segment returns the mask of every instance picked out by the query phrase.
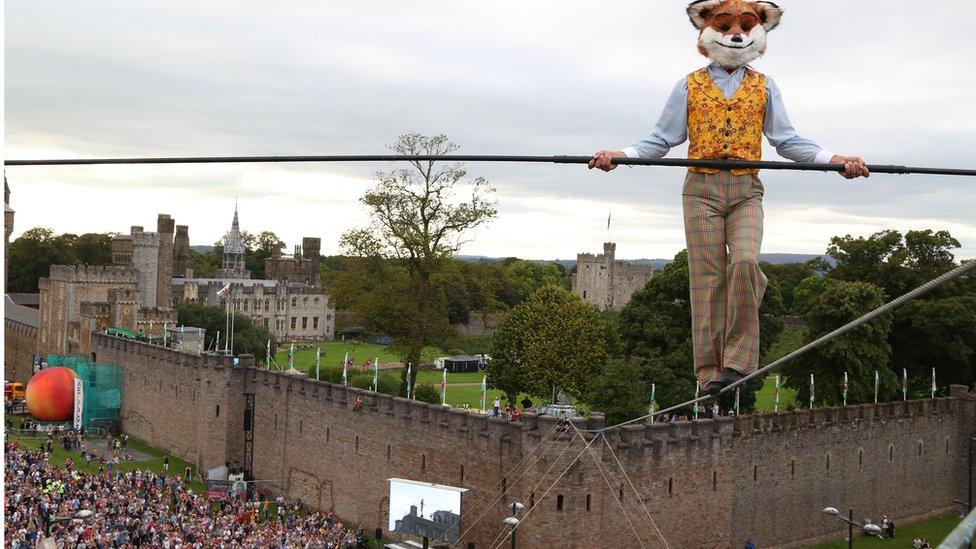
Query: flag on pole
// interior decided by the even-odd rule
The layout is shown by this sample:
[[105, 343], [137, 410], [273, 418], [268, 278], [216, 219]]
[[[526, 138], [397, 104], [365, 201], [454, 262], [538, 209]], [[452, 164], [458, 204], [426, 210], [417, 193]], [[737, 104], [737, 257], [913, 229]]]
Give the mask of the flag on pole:
[[695, 397], [696, 401], [693, 406], [693, 415], [694, 419], [699, 419], [699, 404], [696, 400], [699, 398], [700, 386], [700, 382], [696, 380], [695, 393]]
[[289, 370], [293, 368], [294, 348], [294, 344], [293, 342], [290, 346], [289, 350], [288, 359]]
[[270, 337], [267, 341], [266, 348], [266, 364], [269, 369], [270, 369], [271, 365], [270, 342]]
[[411, 379], [412, 375], [411, 370], [411, 364], [409, 363], [407, 364], [406, 383], [406, 398], [411, 399]]
[[814, 376], [811, 372], [810, 377], [810, 386], [809, 407], [811, 411], [814, 406], [815, 398], [815, 393]]
[[342, 378], [344, 387], [348, 385], [348, 374], [347, 372], [349, 363], [348, 352], [345, 352], [345, 358], [343, 364]]
[[734, 412], [737, 417], [740, 413], [739, 409], [740, 399], [740, 388], [736, 387], [735, 393], [734, 408]]
[[874, 404], [878, 404], [879, 386], [879, 374], [878, 370], [875, 370], [874, 383]]
[[378, 358], [374, 358], [373, 365], [373, 392], [377, 392], [378, 386]]
[[903, 401], [907, 400], [907, 390], [908, 386], [907, 377], [907, 369], [903, 368], [902, 388], [903, 392]]
[[447, 372], [446, 368], [442, 369], [441, 392], [441, 404], [444, 405], [446, 404], [446, 396], [447, 376]]
[[217, 295], [222, 296], [227, 294], [230, 288], [230, 284], [229, 283], [224, 286], [224, 287], [219, 290], [218, 289]]
[[652, 383], [649, 405], [649, 414], [651, 414], [651, 422], [653, 422], [654, 418], [653, 414], [655, 413], [657, 405], [656, 402], [656, 384]]
[[845, 370], [844, 374], [842, 388], [843, 405], [845, 406], [847, 405], [848, 389], [848, 374]]
[[932, 369], [931, 397], [931, 398], [935, 398], [937, 390], [936, 379], [936, 374], [934, 366]]
[[776, 373], [775, 380], [775, 385], [774, 408], [774, 412], [778, 412], [780, 400], [780, 375]]
[[484, 374], [481, 386], [481, 405], [482, 411], [486, 411], [486, 403], [487, 381], [487, 376]]
[[320, 361], [321, 349], [320, 347], [316, 347], [316, 365], [315, 363], [316, 378], [317, 382], [320, 378]]

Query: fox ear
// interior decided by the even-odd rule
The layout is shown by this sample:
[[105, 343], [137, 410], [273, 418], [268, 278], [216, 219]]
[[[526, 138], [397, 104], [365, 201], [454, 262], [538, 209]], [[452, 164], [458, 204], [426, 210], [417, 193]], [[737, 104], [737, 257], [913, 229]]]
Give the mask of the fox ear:
[[697, 0], [688, 5], [686, 12], [695, 28], [700, 30], [706, 26], [713, 9], [725, 0]]
[[760, 18], [762, 25], [766, 31], [772, 30], [778, 26], [783, 13], [783, 9], [773, 2], [761, 0], [755, 3], [755, 9]]

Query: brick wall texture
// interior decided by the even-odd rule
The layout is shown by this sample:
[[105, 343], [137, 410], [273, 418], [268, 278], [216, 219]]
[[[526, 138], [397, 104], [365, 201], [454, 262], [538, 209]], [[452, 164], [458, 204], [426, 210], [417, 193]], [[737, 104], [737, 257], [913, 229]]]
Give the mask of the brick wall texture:
[[[526, 504], [519, 535], [519, 547], [639, 547], [630, 523], [648, 547], [663, 546], [653, 533], [655, 524], [672, 547], [741, 547], [751, 537], [762, 547], [788, 547], [843, 536], [843, 524], [822, 514], [823, 506], [854, 507], [859, 518], [888, 515], [900, 523], [954, 510], [953, 499], [964, 496], [969, 437], [976, 427], [976, 402], [955, 397], [663, 424], [641, 424], [605, 431], [605, 439], [557, 429], [553, 419], [527, 413], [523, 422], [514, 423], [366, 392], [361, 411], [352, 410], [359, 390], [255, 368], [250, 356], [234, 367], [226, 357], [199, 356], [94, 333], [92, 343], [99, 362], [121, 363], [124, 371], [123, 430], [209, 468], [243, 456], [243, 393], [255, 394], [253, 474], [281, 491], [368, 528], [387, 528], [388, 478], [398, 477], [468, 488], [462, 499], [463, 547], [492, 548], [513, 500]], [[573, 423], [579, 429], [602, 427], [602, 418], [596, 416]]]

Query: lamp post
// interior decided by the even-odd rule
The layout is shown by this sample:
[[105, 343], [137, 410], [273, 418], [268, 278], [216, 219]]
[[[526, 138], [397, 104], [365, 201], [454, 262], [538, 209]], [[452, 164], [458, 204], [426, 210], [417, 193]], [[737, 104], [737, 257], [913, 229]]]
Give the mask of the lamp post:
[[841, 517], [839, 510], [834, 507], [825, 507], [822, 512], [830, 516], [834, 516], [848, 524], [848, 549], [853, 548], [853, 527], [856, 526], [864, 531], [868, 535], [877, 536], [881, 539], [881, 527], [869, 522], [864, 524], [861, 524], [853, 520], [853, 510], [849, 509], [848, 518]]
[[512, 527], [511, 536], [511, 549], [516, 549], [516, 529], [520, 522], [515, 515], [525, 507], [521, 502], [513, 502], [511, 505], [512, 516], [508, 517], [503, 520], [504, 523]]

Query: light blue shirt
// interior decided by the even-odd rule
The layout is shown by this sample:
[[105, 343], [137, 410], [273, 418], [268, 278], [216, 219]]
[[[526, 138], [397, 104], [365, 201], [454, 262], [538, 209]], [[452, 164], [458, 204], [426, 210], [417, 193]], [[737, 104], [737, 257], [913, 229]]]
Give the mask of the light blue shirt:
[[[834, 154], [823, 149], [812, 140], [799, 136], [788, 118], [780, 91], [768, 74], [765, 78], [766, 103], [763, 133], [780, 156], [798, 162], [828, 163]], [[688, 91], [687, 78], [682, 78], [675, 86], [656, 125], [651, 134], [622, 151], [629, 157], [661, 158], [672, 148], [687, 141]], [[730, 74], [716, 62], [707, 66], [710, 77], [726, 98], [730, 99], [739, 87], [747, 67], [739, 67]]]

